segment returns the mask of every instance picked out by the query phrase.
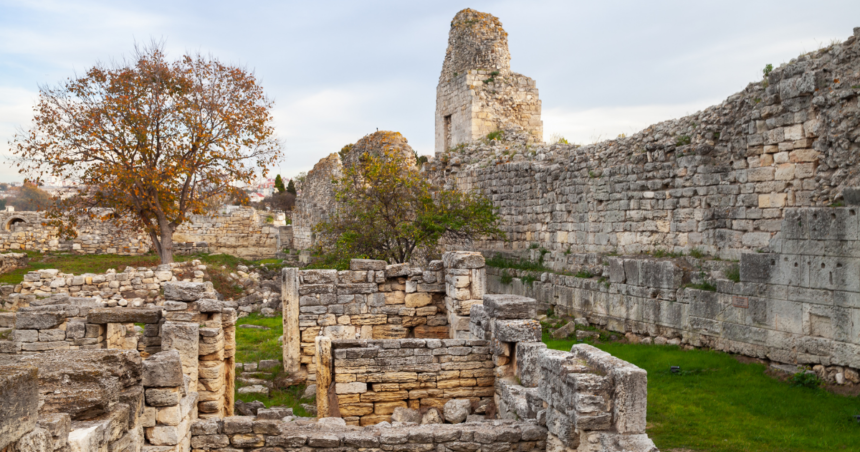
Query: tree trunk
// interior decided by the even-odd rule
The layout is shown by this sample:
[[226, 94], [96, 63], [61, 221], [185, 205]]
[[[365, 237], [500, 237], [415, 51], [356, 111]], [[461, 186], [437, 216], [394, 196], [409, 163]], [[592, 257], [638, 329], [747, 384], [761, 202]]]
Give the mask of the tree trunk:
[[173, 232], [173, 226], [165, 219], [159, 219], [160, 239], [160, 256], [162, 264], [166, 264], [173, 263], [173, 242], [172, 238]]

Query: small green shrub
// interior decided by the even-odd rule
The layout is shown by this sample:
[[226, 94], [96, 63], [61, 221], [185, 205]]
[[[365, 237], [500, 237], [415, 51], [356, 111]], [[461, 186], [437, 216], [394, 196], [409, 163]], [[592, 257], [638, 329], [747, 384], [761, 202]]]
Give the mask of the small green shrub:
[[503, 284], [507, 285], [511, 283], [513, 279], [513, 278], [507, 271], [503, 271], [500, 277], [500, 282]]
[[691, 144], [691, 137], [686, 135], [680, 135], [676, 140], [675, 145], [679, 147], [682, 146]]
[[600, 173], [594, 172], [590, 170], [588, 172], [590, 178], [598, 178], [602, 176], [602, 174]]
[[503, 132], [500, 130], [495, 130], [497, 131], [490, 132], [486, 137], [488, 141], [499, 140], [503, 137]]
[[686, 288], [690, 288], [695, 289], [707, 291], [716, 292], [717, 288], [714, 284], [705, 281], [699, 284], [689, 284], [685, 285]]
[[713, 137], [716, 141], [717, 140], [720, 138], [720, 132], [714, 132]]
[[574, 276], [578, 278], [583, 278], [587, 279], [588, 278], [592, 278], [594, 275], [590, 272], [586, 270], [579, 270]]
[[521, 280], [525, 285], [532, 286], [533, 284], [537, 279], [534, 275], [529, 274], [522, 277]]
[[554, 315], [554, 311], [552, 307], [550, 307], [549, 309], [548, 307], [547, 314], [546, 312], [547, 317], [552, 317]]
[[693, 248], [690, 252], [690, 256], [699, 259], [703, 258], [706, 255], [701, 250], [697, 248]]
[[822, 386], [823, 382], [815, 373], [809, 372], [800, 372], [795, 374], [791, 378], [791, 382], [793, 387], [804, 387], [812, 389], [818, 388]]
[[499, 75], [501, 73], [498, 71], [494, 71], [489, 74], [490, 76], [489, 78], [484, 80], [484, 83], [492, 83], [496, 80], [495, 79], [494, 77]]
[[764, 87], [768, 87], [769, 83], [768, 78], [769, 74], [773, 71], [773, 65], [768, 63], [762, 71], [763, 73], [763, 81], [762, 83]]
[[739, 265], [735, 264], [730, 267], [730, 268], [726, 270], [725, 274], [727, 278], [728, 279], [734, 282], [740, 282], [740, 280]]
[[537, 243], [531, 243], [529, 248], [532, 249], [538, 249], [540, 245]]

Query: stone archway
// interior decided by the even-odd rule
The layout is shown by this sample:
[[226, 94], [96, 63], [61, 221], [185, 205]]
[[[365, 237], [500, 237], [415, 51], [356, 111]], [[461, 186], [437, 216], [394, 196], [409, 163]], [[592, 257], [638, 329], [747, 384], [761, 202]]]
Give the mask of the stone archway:
[[11, 218], [6, 222], [5, 226], [5, 230], [8, 231], [12, 231], [14, 226], [18, 224], [25, 223], [26, 225], [27, 221], [22, 218], [16, 216]]

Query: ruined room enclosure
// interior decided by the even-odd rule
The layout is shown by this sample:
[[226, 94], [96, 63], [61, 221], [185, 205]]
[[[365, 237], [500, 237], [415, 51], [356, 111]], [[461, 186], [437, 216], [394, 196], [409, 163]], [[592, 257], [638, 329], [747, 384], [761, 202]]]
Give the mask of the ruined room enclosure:
[[[540, 342], [540, 326], [535, 320], [537, 301], [525, 297], [483, 295], [484, 260], [478, 253], [452, 252], [426, 270], [356, 259], [348, 272], [283, 269], [284, 322], [307, 321], [284, 330], [284, 366], [316, 383], [318, 419], [296, 418], [287, 409], [258, 409], [255, 416], [233, 416], [235, 330], [236, 310], [223, 306], [208, 284], [176, 281], [164, 284], [165, 305], [150, 308], [104, 307], [101, 302], [81, 297], [53, 296], [16, 312], [12, 337], [24, 341], [19, 349], [1, 356], [4, 396], [0, 398], [0, 449], [14, 445], [12, 450], [122, 450], [177, 451], [279, 447], [285, 449], [394, 446], [534, 450], [563, 447], [573, 450], [655, 450], [644, 432], [646, 373], [587, 345], [577, 345], [570, 353], [547, 350]], [[342, 325], [354, 326], [349, 339], [326, 336], [325, 313], [291, 315], [289, 311], [340, 304], [357, 307], [359, 313], [336, 316]], [[421, 327], [433, 314], [445, 317], [446, 337], [441, 328], [423, 339]], [[432, 305], [432, 292], [421, 290], [434, 283], [442, 286], [442, 305], [420, 317], [417, 310]], [[321, 296], [303, 302], [299, 293], [344, 296], [342, 303], [320, 304]], [[302, 342], [304, 332], [315, 327], [312, 345]], [[377, 335], [400, 334], [400, 338], [373, 339], [375, 325]], [[403, 317], [420, 318], [411, 327], [404, 326]], [[313, 346], [313, 359], [303, 361], [308, 346]], [[379, 316], [372, 325], [360, 324], [371, 315]], [[356, 290], [372, 297], [356, 302]], [[345, 323], [352, 315], [360, 322], [354, 325]], [[316, 316], [313, 325], [301, 315]], [[371, 295], [380, 294], [378, 307]], [[132, 325], [145, 324], [139, 333]]]

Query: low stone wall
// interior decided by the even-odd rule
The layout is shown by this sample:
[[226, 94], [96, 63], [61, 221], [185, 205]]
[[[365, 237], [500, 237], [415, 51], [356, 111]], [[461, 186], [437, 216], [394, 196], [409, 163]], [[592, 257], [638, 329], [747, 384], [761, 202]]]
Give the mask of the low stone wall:
[[[582, 318], [611, 330], [654, 338], [662, 342], [706, 347], [789, 364], [831, 366], [825, 374], [833, 382], [851, 381], [860, 383], [856, 369], [860, 368], [860, 255], [860, 218], [855, 207], [787, 209], [780, 232], [762, 253], [743, 253], [738, 264], [705, 261], [694, 266], [689, 259], [657, 259], [649, 257], [606, 257], [602, 280], [545, 273], [529, 285], [516, 278], [510, 284], [502, 284], [500, 275], [508, 270], [490, 269], [488, 292], [528, 295], [553, 308], [556, 314]], [[736, 264], [740, 282], [725, 279], [725, 270]], [[713, 284], [713, 291], [689, 286], [703, 282]], [[716, 266], [724, 270], [711, 272]]]
[[301, 270], [289, 268], [283, 270], [281, 295], [283, 300], [284, 342], [284, 369], [291, 374], [307, 374], [310, 381], [315, 379], [315, 337], [322, 335], [335, 340], [429, 338], [460, 338], [468, 335], [468, 313], [471, 306], [480, 302], [485, 282], [484, 259], [478, 252], [451, 252], [444, 255], [442, 261], [431, 261], [426, 269], [415, 268], [405, 264], [388, 265], [382, 260], [352, 260], [350, 270]]
[[531, 298], [507, 295], [485, 295], [483, 305], [472, 309], [470, 326], [473, 336], [490, 341], [496, 368], [495, 396], [499, 417], [522, 420], [533, 419], [548, 428], [547, 450], [657, 452], [656, 448], [645, 432], [647, 405], [647, 372], [586, 344], [575, 344], [569, 352], [550, 350], [541, 341], [541, 326], [535, 319], [538, 302]]
[[24, 253], [6, 253], [4, 254], [0, 254], [0, 274], [8, 272], [18, 268], [22, 268], [28, 266], [28, 256]]
[[244, 417], [227, 417], [220, 422], [213, 420], [198, 421], [192, 425], [192, 436], [191, 447], [195, 450], [232, 450], [313, 451], [349, 450], [472, 451], [514, 451], [518, 452], [546, 450], [546, 429], [529, 422], [495, 421], [480, 424], [456, 425], [431, 425], [394, 427], [386, 425], [364, 428], [346, 426], [331, 419], [325, 419], [315, 423], [304, 421], [285, 422], [279, 419]]
[[481, 401], [492, 403], [494, 378], [492, 361], [487, 342], [482, 340], [434, 339], [404, 339], [400, 340], [333, 341], [330, 347], [318, 347], [317, 350], [330, 350], [333, 356], [317, 358], [317, 362], [331, 362], [331, 367], [318, 367], [316, 372], [333, 374], [333, 389], [321, 383], [321, 377], [317, 376], [317, 413], [341, 417], [350, 425], [369, 425], [392, 420], [392, 415], [398, 407], [414, 409], [441, 408], [452, 399], [467, 399], [477, 407]]
[[206, 268], [199, 260], [189, 262], [160, 265], [156, 267], [126, 267], [122, 273], [110, 268], [105, 274], [86, 273], [81, 275], [65, 274], [55, 269], [47, 269], [28, 272], [21, 284], [0, 286], [4, 309], [13, 310], [35, 304], [42, 298], [53, 296], [92, 297], [105, 301], [106, 307], [123, 306], [136, 307], [153, 306], [164, 301], [161, 291], [165, 283], [172, 281], [183, 280], [194, 282], [203, 282]]

